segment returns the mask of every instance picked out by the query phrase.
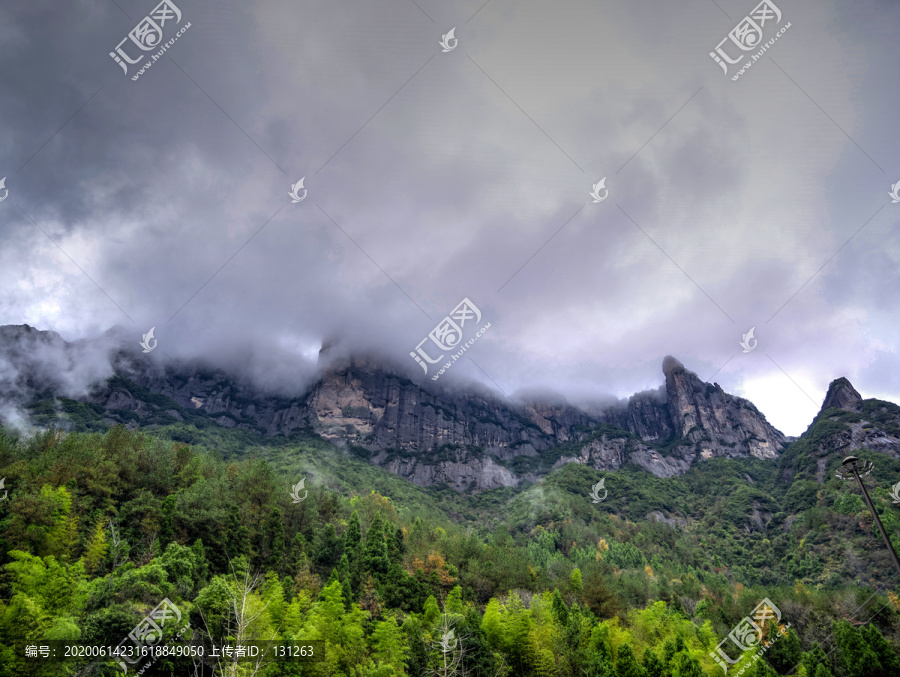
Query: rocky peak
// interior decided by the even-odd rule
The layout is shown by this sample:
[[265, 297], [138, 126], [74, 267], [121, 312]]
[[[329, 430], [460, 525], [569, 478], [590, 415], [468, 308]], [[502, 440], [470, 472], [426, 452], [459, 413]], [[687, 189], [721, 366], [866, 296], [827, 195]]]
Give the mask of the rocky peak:
[[685, 367], [680, 361], [671, 355], [667, 355], [663, 361], [662, 367], [664, 375], [668, 381], [670, 375], [674, 377], [676, 375], [685, 372]]
[[823, 411], [830, 408], [836, 408], [856, 412], [860, 412], [862, 399], [860, 394], [852, 385], [848, 379], [841, 377], [831, 382], [822, 406]]
[[761, 412], [749, 401], [727, 394], [720, 386], [703, 382], [696, 374], [684, 368], [683, 364], [673, 357], [668, 356], [662, 361], [670, 417], [676, 436], [694, 442], [702, 458], [717, 456], [742, 456], [748, 454], [760, 458], [773, 458], [784, 448], [786, 441], [784, 435], [769, 424]]

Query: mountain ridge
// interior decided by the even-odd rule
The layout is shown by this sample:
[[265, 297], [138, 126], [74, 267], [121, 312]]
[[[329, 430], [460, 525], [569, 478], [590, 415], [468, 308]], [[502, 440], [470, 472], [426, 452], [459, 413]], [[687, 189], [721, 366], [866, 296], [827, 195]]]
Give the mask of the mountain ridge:
[[[304, 393], [294, 397], [261, 392], [227, 372], [197, 364], [150, 365], [137, 349], [118, 345], [113, 331], [103, 335], [110, 357], [108, 368], [85, 368], [80, 389], [40, 360], [51, 348], [63, 355], [58, 361], [72, 366], [90, 341], [65, 342], [58, 334], [22, 325], [0, 326], [0, 358], [23, 360], [13, 380], [7, 376], [1, 397], [38, 415], [42, 424], [64, 425], [70, 410], [108, 425], [181, 426], [187, 436], [191, 427], [210, 425], [240, 429], [265, 436], [313, 434], [420, 485], [446, 484], [459, 491], [511, 487], [534, 481], [553, 468], [574, 462], [599, 470], [614, 470], [631, 463], [661, 478], [684, 474], [695, 462], [719, 457], [776, 460], [791, 442], [750, 401], [727, 393], [716, 383], [706, 383], [671, 355], [662, 362], [664, 382], [658, 389], [636, 393], [622, 402], [583, 409], [564, 402], [534, 399], [513, 403], [477, 386], [458, 391], [414, 383], [400, 368], [373, 357], [346, 357], [332, 361]], [[822, 408], [858, 414], [865, 402], [845, 377], [832, 382]], [[900, 447], [900, 438], [882, 435], [881, 444], [890, 454]], [[862, 422], [853, 439], [877, 441], [876, 437], [862, 433]]]

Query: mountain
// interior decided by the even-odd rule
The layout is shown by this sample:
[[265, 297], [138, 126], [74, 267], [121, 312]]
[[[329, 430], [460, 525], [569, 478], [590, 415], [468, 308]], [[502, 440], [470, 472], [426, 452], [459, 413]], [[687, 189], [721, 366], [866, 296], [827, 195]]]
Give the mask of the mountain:
[[[820, 411], [800, 439], [784, 438], [752, 404], [698, 378], [674, 357], [664, 358], [661, 386], [614, 404], [581, 408], [545, 395], [511, 401], [479, 388], [439, 388], [419, 384], [400, 367], [369, 357], [322, 360], [321, 372], [293, 395], [263, 391], [238, 373], [171, 361], [161, 351], [149, 356], [123, 346], [115, 331], [93, 340], [68, 343], [52, 331], [0, 326], [0, 420], [8, 427], [57, 425], [73, 432], [18, 435], [0, 427], [0, 477], [4, 480], [0, 527], [0, 563], [13, 598], [0, 601], [0, 648], [12, 657], [30, 628], [76, 627], [88, 641], [116, 642], [162, 598], [200, 608], [219, 598], [238, 561], [266, 574], [252, 602], [273, 612], [266, 622], [300, 634], [324, 617], [319, 633], [330, 632], [337, 614], [348, 629], [333, 645], [344, 651], [344, 636], [366, 637], [374, 648], [390, 635], [412, 646], [407, 674], [426, 674], [426, 642], [445, 633], [419, 624], [440, 618], [439, 598], [466, 621], [476, 675], [501, 675], [517, 660], [515, 674], [644, 674], [628, 666], [629, 656], [640, 656], [648, 674], [720, 675], [715, 649], [763, 599], [775, 605], [792, 628], [757, 664], [755, 674], [900, 675], [900, 617], [892, 562], [856, 485], [834, 477], [842, 458], [852, 453], [876, 465], [864, 481], [889, 536], [900, 550], [900, 518], [889, 491], [900, 475], [900, 406], [862, 397], [844, 377], [831, 383]], [[502, 637], [503, 628], [549, 628], [553, 630]], [[309, 491], [299, 503], [290, 489], [301, 480]], [[521, 658], [518, 647], [533, 647], [542, 636], [545, 647]], [[35, 570], [51, 582], [35, 588]], [[589, 493], [604, 481], [602, 501]], [[16, 662], [15, 674], [33, 674]]]
[[705, 383], [673, 357], [665, 357], [662, 367], [665, 383], [658, 390], [639, 393], [623, 402], [587, 411], [562, 402], [535, 400], [517, 403], [477, 387], [455, 392], [413, 382], [398, 366], [359, 356], [333, 362], [305, 392], [291, 398], [259, 391], [232, 374], [198, 364], [168, 364], [161, 368], [134, 349], [116, 343], [114, 331], [103, 337], [109, 363], [89, 368], [86, 342], [67, 343], [57, 334], [22, 325], [0, 327], [0, 355], [6, 364], [19, 366], [5, 377], [4, 399], [25, 407], [44, 424], [94, 418], [97, 425], [160, 426], [184, 424], [185, 430], [213, 424], [267, 436], [314, 434], [420, 485], [447, 483], [458, 490], [514, 486], [534, 479], [569, 461], [609, 471], [631, 462], [662, 478], [683, 473], [697, 460], [721, 457], [776, 458], [787, 441], [749, 401], [725, 393], [718, 384]]
[[403, 368], [366, 355], [328, 360], [315, 380], [293, 397], [265, 392], [236, 375], [198, 363], [159, 363], [124, 343], [114, 330], [93, 341], [65, 342], [57, 333], [20, 325], [0, 328], [0, 412], [19, 412], [41, 425], [91, 424], [98, 430], [119, 423], [132, 427], [168, 427], [188, 443], [196, 431], [214, 425], [265, 437], [314, 435], [421, 486], [447, 484], [457, 490], [515, 487], [571, 462], [602, 470], [614, 470], [631, 463], [661, 478], [683, 474], [697, 461], [721, 457], [778, 460], [785, 481], [797, 473], [821, 480], [829, 454], [863, 447], [896, 455], [900, 449], [900, 437], [895, 404], [863, 399], [846, 378], [832, 382], [814, 428], [785, 457], [779, 458], [790, 442], [750, 401], [726, 393], [718, 384], [704, 382], [671, 355], [662, 360], [663, 384], [656, 390], [638, 393], [622, 402], [582, 409], [560, 400], [534, 398], [516, 403], [475, 385], [459, 391], [414, 382]]
[[892, 403], [876, 399], [863, 399], [846, 378], [839, 378], [831, 382], [820, 411], [808, 429], [777, 461], [782, 483], [791, 483], [797, 480], [812, 480], [821, 485], [827, 478], [825, 473], [833, 473], [843, 458], [863, 449], [881, 453], [894, 459], [900, 458], [900, 407]]

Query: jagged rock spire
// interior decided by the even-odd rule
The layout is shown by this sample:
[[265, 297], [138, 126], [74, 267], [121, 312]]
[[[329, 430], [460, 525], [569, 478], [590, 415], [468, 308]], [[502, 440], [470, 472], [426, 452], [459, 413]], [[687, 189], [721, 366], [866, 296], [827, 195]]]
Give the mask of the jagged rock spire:
[[860, 412], [862, 399], [860, 393], [855, 389], [847, 378], [841, 377], [831, 382], [822, 406], [823, 411], [830, 408], [836, 408], [856, 412]]

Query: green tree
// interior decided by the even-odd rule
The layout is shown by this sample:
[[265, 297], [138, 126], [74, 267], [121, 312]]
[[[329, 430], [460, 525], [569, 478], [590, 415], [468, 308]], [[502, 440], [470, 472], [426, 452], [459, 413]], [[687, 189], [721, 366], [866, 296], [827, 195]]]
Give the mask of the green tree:
[[838, 650], [839, 660], [842, 665], [847, 677], [869, 677], [883, 674], [883, 668], [876, 654], [870, 647], [863, 634], [846, 621], [842, 620], [833, 623], [833, 634]]
[[445, 602], [445, 610], [447, 613], [463, 615], [465, 611], [462, 599], [462, 590], [461, 586], [457, 585], [449, 593]]
[[774, 642], [768, 649], [765, 655], [766, 661], [780, 674], [786, 674], [800, 663], [802, 654], [800, 639], [792, 628], [784, 635], [779, 635], [778, 631], [774, 624], [770, 623], [768, 635], [769, 640]]
[[427, 628], [433, 627], [441, 616], [441, 612], [437, 602], [434, 596], [429, 596], [426, 600], [424, 607], [423, 618], [425, 624]]
[[343, 546], [342, 542], [333, 524], [329, 523], [324, 528], [316, 531], [311, 558], [313, 562], [320, 570], [327, 571], [337, 566], [342, 554]]
[[[675, 655], [673, 662], [672, 673], [673, 677], [705, 677], [700, 663], [686, 652], [682, 652]], [[765, 665], [764, 661], [759, 661], [759, 664]]]
[[348, 562], [348, 570], [351, 587], [354, 596], [358, 596], [361, 592], [363, 579], [362, 544], [362, 538], [360, 520], [358, 512], [355, 509], [352, 514], [346, 531], [344, 537], [344, 544], [343, 553], [347, 556]]
[[582, 575], [580, 569], [576, 567], [571, 573], [569, 580], [569, 588], [571, 592], [577, 595], [581, 594], [584, 588], [582, 580]]
[[818, 664], [816, 668], [814, 673], [809, 673], [814, 677], [834, 677], [833, 674], [828, 667], [824, 664]]
[[653, 652], [648, 646], [644, 651], [643, 655], [644, 667], [647, 677], [666, 677], [667, 673], [663, 662], [654, 651]]
[[558, 589], [555, 589], [552, 598], [552, 610], [554, 617], [559, 624], [564, 627], [568, 624], [569, 610]]
[[160, 548], [164, 550], [175, 538], [175, 521], [177, 510], [177, 497], [173, 494], [169, 494], [165, 499], [163, 503], [160, 520], [160, 524], [158, 537]]
[[61, 561], [69, 561], [73, 554], [78, 541], [78, 524], [72, 508], [73, 499], [68, 489], [62, 485], [55, 489], [45, 483], [37, 495], [25, 493], [18, 494], [8, 507], [11, 513], [6, 532], [6, 546], [8, 550], [21, 549], [42, 557], [52, 556]]
[[372, 658], [376, 666], [383, 670], [387, 667], [392, 668], [389, 674], [401, 677], [406, 676], [405, 665], [410, 652], [404, 633], [398, 625], [395, 617], [391, 616], [380, 622], [376, 622], [370, 640], [370, 644], [372, 648]]
[[239, 557], [249, 555], [250, 549], [250, 542], [249, 529], [241, 522], [239, 507], [232, 503], [228, 508], [228, 512], [226, 520], [226, 553], [228, 559], [235, 559]]
[[259, 565], [281, 572], [285, 554], [285, 533], [281, 511], [277, 508], [273, 508], [270, 513], [265, 523], [262, 538], [262, 546], [259, 554], [260, 560]]
[[401, 565], [407, 550], [404, 534], [401, 528], [397, 527], [394, 531], [389, 543], [389, 554], [391, 561]]
[[626, 643], [621, 645], [618, 649], [615, 665], [616, 677], [646, 677], [646, 673], [644, 669], [640, 664], [632, 648], [629, 644]]
[[82, 559], [83, 559], [85, 571], [90, 575], [94, 574], [102, 565], [109, 549], [109, 544], [106, 536], [105, 525], [106, 520], [101, 514], [96, 519]]
[[877, 657], [882, 669], [882, 674], [886, 677], [900, 675], [900, 660], [897, 654], [887, 642], [877, 628], [870, 623], [862, 628], [861, 632], [863, 639], [867, 642], [868, 646]]
[[390, 563], [388, 552], [388, 547], [384, 531], [385, 526], [380, 513], [377, 513], [367, 532], [363, 560], [363, 569], [365, 574], [373, 576], [376, 580], [381, 581], [388, 570]]
[[830, 674], [830, 667], [827, 655], [818, 643], [815, 643], [809, 651], [803, 653], [801, 657], [801, 662], [805, 669], [808, 676], [812, 677], [816, 674], [818, 666], [823, 666]]

